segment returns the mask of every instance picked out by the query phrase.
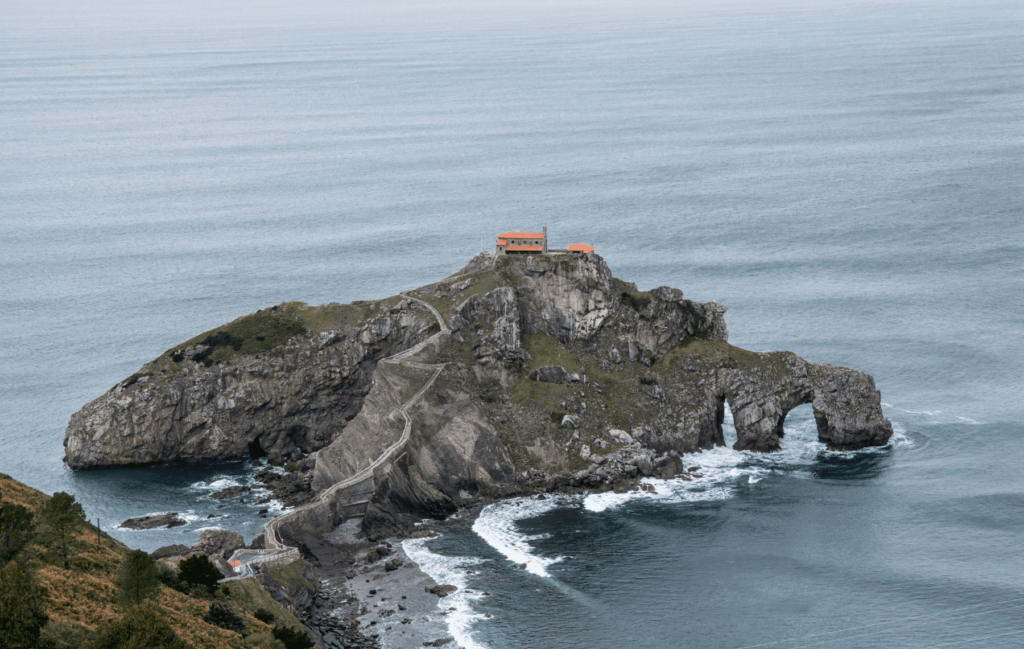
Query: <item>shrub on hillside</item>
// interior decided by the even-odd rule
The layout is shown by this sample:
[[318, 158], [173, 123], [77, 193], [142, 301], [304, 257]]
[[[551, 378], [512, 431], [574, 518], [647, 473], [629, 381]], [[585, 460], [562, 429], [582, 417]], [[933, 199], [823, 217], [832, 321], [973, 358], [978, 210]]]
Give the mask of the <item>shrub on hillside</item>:
[[0, 568], [19, 556], [28, 546], [35, 536], [35, 525], [33, 512], [25, 507], [20, 505], [0, 502]]
[[286, 649], [285, 645], [271, 634], [266, 633], [248, 635], [245, 640], [245, 646], [260, 649]]
[[121, 618], [103, 629], [95, 639], [84, 645], [83, 649], [190, 649], [188, 645], [180, 639], [171, 627], [161, 616], [158, 608], [151, 601], [133, 608]]
[[156, 564], [157, 572], [157, 576], [160, 582], [169, 587], [177, 591], [185, 594], [189, 594], [189, 586], [187, 582], [181, 579], [179, 572], [164, 563], [157, 561]]
[[258, 620], [267, 624], [275, 625], [276, 619], [275, 613], [265, 608], [257, 608], [253, 615]]
[[42, 628], [37, 645], [39, 649], [79, 649], [85, 642], [88, 634], [85, 628], [70, 623], [51, 620]]
[[204, 621], [219, 627], [245, 635], [246, 632], [244, 620], [240, 615], [238, 615], [230, 605], [219, 601], [212, 601], [210, 605], [208, 613], [203, 617]]
[[220, 571], [205, 554], [198, 554], [187, 557], [178, 564], [178, 571], [180, 579], [185, 581], [192, 587], [194, 592], [196, 586], [205, 586], [208, 592], [212, 592], [216, 587], [217, 583], [223, 576]]
[[309, 649], [315, 645], [309, 638], [308, 633], [291, 627], [278, 626], [273, 629], [273, 635], [277, 640], [281, 641], [286, 649]]
[[48, 616], [44, 609], [47, 593], [42, 587], [30, 581], [18, 563], [13, 561], [0, 569], [0, 647], [7, 649], [34, 649], [37, 645], [41, 630], [48, 620]]

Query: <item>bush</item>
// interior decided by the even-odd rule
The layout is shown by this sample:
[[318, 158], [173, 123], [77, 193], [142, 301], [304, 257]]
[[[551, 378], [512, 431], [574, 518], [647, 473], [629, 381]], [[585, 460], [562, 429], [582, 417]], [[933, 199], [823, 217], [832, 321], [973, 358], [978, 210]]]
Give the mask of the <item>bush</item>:
[[278, 626], [273, 629], [273, 635], [277, 640], [281, 641], [286, 649], [309, 649], [315, 645], [309, 638], [308, 633], [290, 627]]
[[48, 620], [44, 607], [47, 595], [46, 590], [30, 581], [17, 562], [10, 562], [0, 570], [0, 647], [7, 649], [32, 649], [37, 646], [41, 630]]
[[633, 294], [626, 292], [622, 292], [621, 295], [622, 303], [637, 311], [639, 311], [651, 301], [651, 297], [647, 295], [637, 294]]
[[178, 571], [180, 579], [185, 581], [194, 588], [200, 585], [205, 586], [208, 592], [215, 590], [217, 583], [223, 576], [220, 571], [205, 554], [196, 554], [186, 558], [179, 563]]
[[37, 646], [41, 649], [79, 649], [86, 640], [87, 632], [84, 628], [65, 622], [58, 622], [51, 620], [42, 628]]
[[245, 645], [249, 647], [257, 647], [261, 649], [286, 649], [283, 643], [272, 635], [267, 633], [253, 634], [245, 638]]
[[93, 640], [85, 645], [83, 649], [189, 649], [188, 645], [179, 638], [169, 624], [162, 618], [158, 609], [152, 602], [147, 602], [132, 609], [120, 619], [109, 625]]
[[210, 605], [208, 613], [203, 617], [204, 621], [219, 627], [242, 634], [246, 633], [244, 620], [240, 615], [236, 613], [230, 605], [219, 601], [213, 601]]
[[165, 585], [177, 591], [185, 594], [189, 594], [189, 586], [187, 582], [181, 579], [178, 572], [166, 564], [158, 561], [156, 562], [157, 574], [159, 581]]
[[263, 608], [257, 608], [253, 615], [258, 620], [267, 624], [275, 625], [276, 619], [275, 614], [270, 610]]
[[643, 385], [654, 385], [658, 382], [656, 378], [641, 378], [639, 382]]

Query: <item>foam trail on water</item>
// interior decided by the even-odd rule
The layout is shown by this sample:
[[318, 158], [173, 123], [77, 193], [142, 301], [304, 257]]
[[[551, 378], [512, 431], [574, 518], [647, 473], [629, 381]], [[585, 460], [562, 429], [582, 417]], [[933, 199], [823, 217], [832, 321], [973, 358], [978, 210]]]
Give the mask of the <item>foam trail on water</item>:
[[237, 486], [243, 486], [236, 478], [221, 476], [215, 478], [209, 482], [201, 481], [192, 484], [191, 489], [214, 492], [219, 491], [228, 487]]
[[[786, 421], [785, 434], [779, 452], [766, 454], [732, 450], [731, 446], [737, 439], [731, 411], [726, 409], [722, 429], [727, 446], [687, 455], [682, 458], [685, 467], [700, 466], [690, 481], [677, 478], [667, 480], [643, 479], [653, 490], [615, 494], [610, 492], [585, 496], [583, 503], [588, 511], [601, 512], [637, 499], [645, 499], [672, 503], [730, 499], [740, 489], [753, 487], [770, 474], [783, 473], [792, 476], [809, 476], [815, 462], [833, 453], [817, 440], [816, 424], [809, 409], [793, 411]], [[910, 446], [914, 443], [899, 424], [894, 423], [894, 434], [887, 446], [862, 449], [857, 453], [872, 453], [883, 452], [888, 448]]]
[[517, 521], [534, 517], [565, 504], [566, 498], [554, 497], [541, 501], [528, 498], [520, 498], [489, 505], [484, 508], [472, 526], [473, 531], [492, 547], [516, 564], [525, 564], [527, 572], [542, 577], [550, 577], [547, 567], [562, 560], [562, 557], [550, 558], [539, 557], [533, 554], [529, 541], [541, 538], [522, 534], [517, 529]]
[[[473, 639], [471, 629], [474, 623], [485, 618], [472, 610], [472, 602], [481, 598], [481, 594], [474, 592], [467, 592], [468, 580], [464, 570], [468, 566], [480, 564], [484, 560], [473, 557], [450, 557], [431, 552], [426, 546], [428, 539], [406, 539], [401, 543], [405, 552], [418, 566], [421, 570], [439, 584], [450, 584], [458, 587], [458, 591], [444, 598], [439, 598], [438, 608], [448, 611], [446, 621], [449, 630], [457, 645], [466, 649], [488, 649]], [[450, 612], [449, 608], [456, 609]]]

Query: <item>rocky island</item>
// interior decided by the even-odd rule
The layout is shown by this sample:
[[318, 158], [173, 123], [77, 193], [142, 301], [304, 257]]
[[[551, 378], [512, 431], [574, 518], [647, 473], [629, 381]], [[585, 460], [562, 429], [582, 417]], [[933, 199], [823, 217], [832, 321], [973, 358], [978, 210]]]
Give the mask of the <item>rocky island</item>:
[[647, 291], [614, 277], [600, 255], [587, 254], [478, 255], [461, 271], [438, 282], [382, 300], [315, 306], [290, 302], [251, 313], [172, 348], [72, 416], [65, 435], [66, 462], [74, 469], [169, 463], [197, 463], [262, 456], [285, 467], [289, 501], [297, 509], [268, 523], [262, 545], [274, 551], [294, 546], [315, 557], [325, 537], [345, 521], [357, 522], [370, 541], [410, 533], [412, 520], [442, 516], [489, 499], [528, 494], [638, 489], [643, 476], [688, 479], [682, 456], [725, 444], [722, 425], [726, 407], [731, 409], [737, 434], [734, 449], [767, 452], [781, 449], [787, 412], [802, 404], [812, 404], [819, 440], [835, 451], [885, 445], [893, 433], [871, 375], [850, 368], [808, 362], [792, 352], [751, 352], [729, 344], [724, 305], [688, 301], [678, 289], [662, 287]]

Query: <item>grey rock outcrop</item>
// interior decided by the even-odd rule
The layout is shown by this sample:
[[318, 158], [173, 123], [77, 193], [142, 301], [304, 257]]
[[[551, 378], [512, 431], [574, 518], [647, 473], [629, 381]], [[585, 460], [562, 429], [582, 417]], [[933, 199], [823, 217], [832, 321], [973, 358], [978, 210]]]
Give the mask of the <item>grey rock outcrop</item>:
[[157, 515], [140, 517], [129, 519], [121, 523], [119, 527], [124, 529], [143, 530], [161, 528], [172, 528], [186, 525], [187, 521], [180, 519], [177, 513], [169, 513]]
[[528, 377], [530, 380], [549, 383], [562, 383], [570, 380], [570, 375], [565, 369], [560, 366], [544, 366], [529, 372]]
[[307, 452], [325, 447], [360, 409], [379, 359], [414, 345], [428, 336], [435, 318], [417, 302], [395, 299], [369, 305], [345, 305], [337, 319], [351, 329], [332, 329], [293, 337], [270, 353], [236, 354], [228, 361], [206, 366], [183, 355], [172, 363], [173, 354], [164, 355], [143, 367], [137, 375], [146, 379], [122, 382], [72, 415], [65, 434], [65, 458], [71, 469], [134, 465], [167, 462], [202, 462], [238, 458], [250, 447], [280, 461], [298, 447]]
[[244, 540], [240, 534], [227, 530], [216, 529], [203, 531], [195, 544], [189, 549], [189, 554], [204, 554], [211, 558], [218, 557], [223, 560], [229, 558], [234, 551], [245, 547]]
[[183, 557], [189, 553], [190, 549], [189, 547], [182, 544], [173, 544], [168, 546], [164, 546], [157, 549], [150, 553], [150, 556], [154, 559], [162, 559], [170, 557]]

